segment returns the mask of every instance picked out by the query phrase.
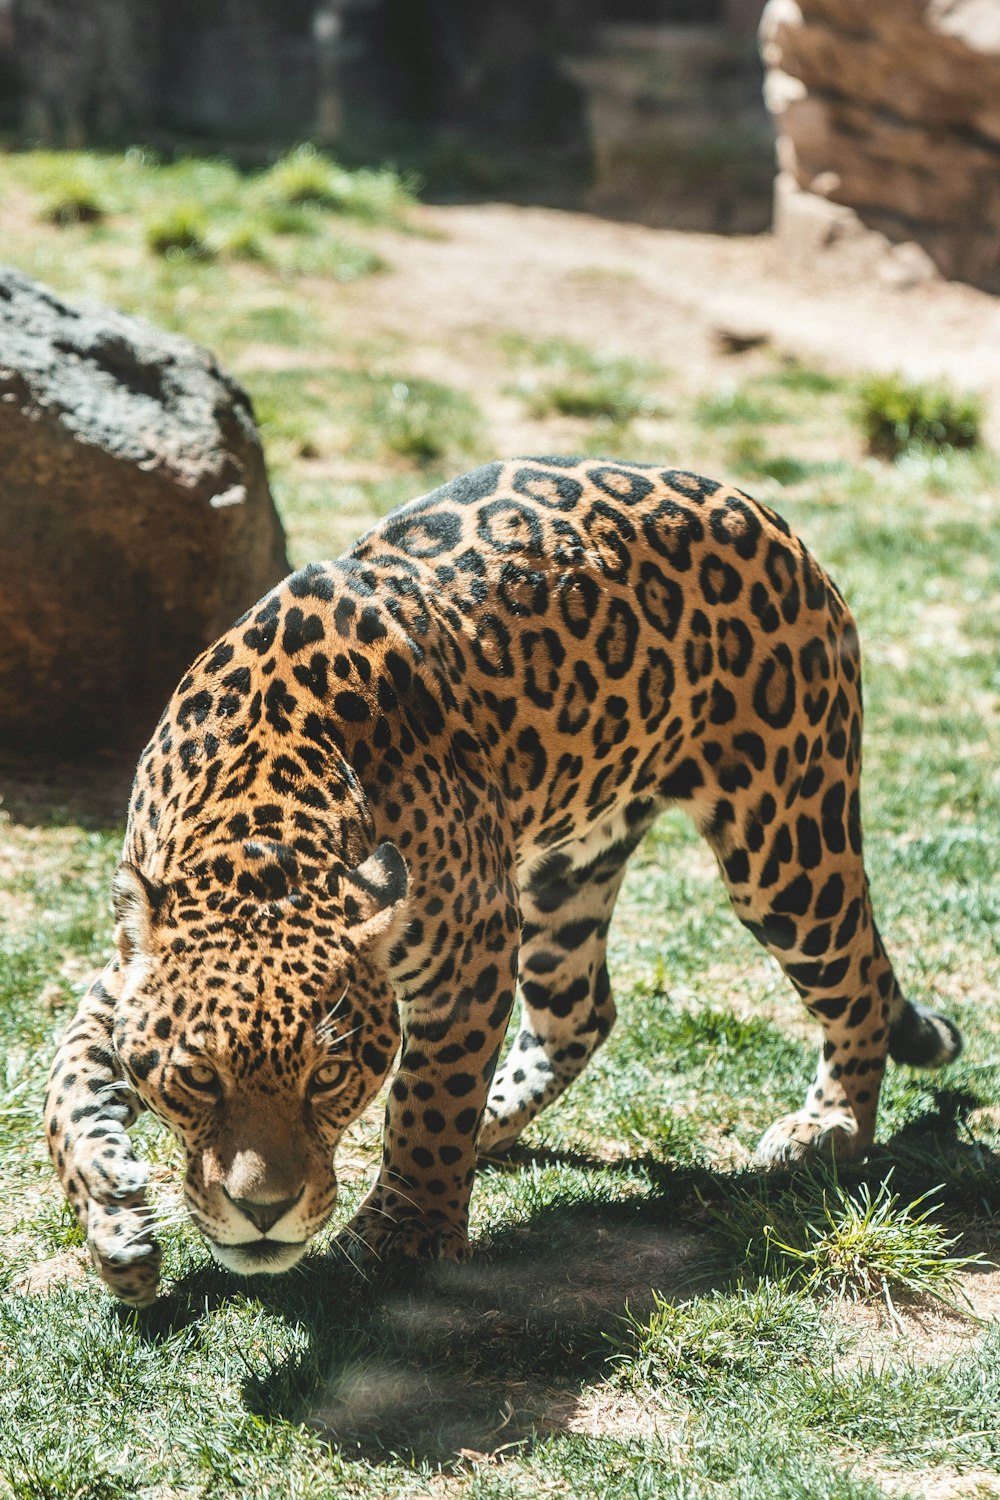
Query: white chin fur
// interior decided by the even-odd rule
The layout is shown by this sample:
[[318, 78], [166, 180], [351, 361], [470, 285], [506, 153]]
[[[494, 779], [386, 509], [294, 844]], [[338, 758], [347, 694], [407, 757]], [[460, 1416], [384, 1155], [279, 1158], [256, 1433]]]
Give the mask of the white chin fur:
[[[209, 1245], [214, 1258], [227, 1269], [240, 1275], [279, 1274], [292, 1268], [301, 1258], [308, 1246], [308, 1241], [292, 1243], [263, 1240], [250, 1242], [242, 1245], [224, 1245], [209, 1239]], [[268, 1253], [264, 1256], [260, 1252], [266, 1249]]]

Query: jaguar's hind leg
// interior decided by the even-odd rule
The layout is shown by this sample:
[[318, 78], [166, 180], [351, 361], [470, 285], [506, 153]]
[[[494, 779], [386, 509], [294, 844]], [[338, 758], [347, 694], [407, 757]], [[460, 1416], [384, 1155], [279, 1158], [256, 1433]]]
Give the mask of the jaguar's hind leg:
[[803, 778], [803, 787], [816, 786], [815, 795], [799, 798], [793, 814], [780, 817], [775, 798], [768, 796], [738, 812], [724, 844], [716, 843], [721, 865], [737, 915], [779, 962], [822, 1029], [823, 1040], [817, 1071], [800, 1110], [773, 1123], [758, 1145], [757, 1159], [764, 1165], [789, 1165], [823, 1154], [846, 1160], [863, 1158], [873, 1143], [880, 1087], [888, 1057], [931, 1066], [952, 1060], [962, 1047], [960, 1034], [948, 1020], [910, 1004], [902, 993], [875, 924], [863, 862], [860, 817], [856, 788], [814, 762], [816, 775]]
[[578, 1076], [614, 1024], [615, 1011], [606, 964], [608, 927], [628, 859], [654, 816], [652, 808], [643, 803], [626, 815], [601, 825], [584, 839], [545, 859], [527, 878], [521, 890], [522, 924], [519, 975], [522, 1006], [520, 1027], [492, 1087], [479, 1140], [480, 1154], [503, 1151], [515, 1142], [522, 1130]]

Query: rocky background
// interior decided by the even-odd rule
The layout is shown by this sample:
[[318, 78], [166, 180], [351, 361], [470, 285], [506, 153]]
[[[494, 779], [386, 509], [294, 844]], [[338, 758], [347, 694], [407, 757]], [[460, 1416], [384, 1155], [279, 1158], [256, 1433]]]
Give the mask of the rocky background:
[[936, 271], [1000, 293], [1000, 5], [994, 0], [768, 0], [760, 32], [767, 71], [767, 97], [778, 127], [777, 232], [793, 252], [806, 257], [832, 247], [855, 259], [877, 261], [882, 274], [911, 282]]
[[512, 197], [573, 206], [651, 223], [721, 231], [764, 229], [770, 221], [774, 133], [762, 99], [762, 71], [755, 38], [762, 0], [443, 0], [142, 0], [0, 0], [0, 126], [16, 138], [76, 146], [93, 142], [216, 145], [249, 159], [303, 137], [334, 144], [350, 159], [380, 157], [414, 165], [433, 193]]
[[[792, 254], [846, 260], [851, 271], [911, 284], [938, 273], [1000, 291], [1000, 0], [768, 0], [757, 43], [763, 0], [384, 0], [84, 0], [0, 0], [0, 128], [9, 138], [70, 145], [107, 141], [208, 147], [255, 159], [306, 136], [332, 145], [349, 160], [386, 159], [417, 168], [431, 195], [529, 200], [683, 229], [754, 233], [772, 222]], [[774, 190], [774, 128], [780, 169]]]

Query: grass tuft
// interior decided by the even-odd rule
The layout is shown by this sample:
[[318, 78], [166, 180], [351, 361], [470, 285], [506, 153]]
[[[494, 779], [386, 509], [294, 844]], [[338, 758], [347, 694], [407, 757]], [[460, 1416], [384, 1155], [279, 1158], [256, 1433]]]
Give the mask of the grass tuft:
[[632, 1386], [674, 1384], [700, 1391], [725, 1378], [754, 1379], [768, 1374], [777, 1359], [788, 1364], [819, 1345], [831, 1345], [830, 1332], [817, 1305], [801, 1294], [793, 1295], [774, 1285], [764, 1284], [752, 1289], [740, 1289], [728, 1295], [718, 1292], [675, 1304], [653, 1290], [653, 1312], [643, 1319], [626, 1312], [624, 1334], [613, 1340], [618, 1380]]
[[275, 205], [296, 208], [311, 207], [328, 210], [377, 223], [398, 221], [413, 204], [413, 184], [390, 169], [363, 169], [351, 171], [318, 150], [307, 142], [296, 147], [280, 159], [260, 180], [266, 199]]
[[932, 1218], [936, 1205], [931, 1202], [935, 1188], [904, 1204], [888, 1185], [892, 1170], [874, 1193], [866, 1181], [851, 1189], [822, 1173], [799, 1177], [768, 1203], [766, 1177], [751, 1190], [740, 1187], [726, 1193], [722, 1204], [709, 1207], [709, 1216], [716, 1238], [726, 1244], [734, 1259], [741, 1257], [750, 1274], [808, 1292], [821, 1291], [859, 1301], [883, 1300], [894, 1316], [893, 1293], [948, 1301], [957, 1295], [959, 1272], [984, 1263], [981, 1255], [957, 1256], [951, 1253], [960, 1236], [951, 1236]]
[[269, 196], [287, 204], [328, 206], [331, 201], [331, 186], [334, 172], [333, 163], [308, 143], [295, 148], [279, 160], [266, 175], [263, 181]]
[[201, 211], [196, 206], [180, 205], [147, 222], [144, 235], [148, 246], [156, 255], [166, 257], [184, 257], [196, 260], [207, 261], [215, 258], [215, 249], [209, 244], [207, 222]]
[[891, 459], [922, 450], [969, 449], [981, 446], [983, 413], [981, 400], [973, 394], [957, 394], [944, 384], [909, 385], [899, 374], [872, 376], [863, 381], [859, 393], [857, 418], [870, 452], [879, 457]]
[[807, 1289], [819, 1288], [860, 1301], [882, 1297], [892, 1311], [891, 1292], [945, 1299], [955, 1296], [959, 1271], [983, 1263], [981, 1255], [955, 1256], [950, 1253], [961, 1236], [950, 1236], [932, 1218], [931, 1189], [906, 1205], [890, 1190], [888, 1178], [880, 1183], [873, 1197], [869, 1184], [862, 1182], [854, 1195], [841, 1185], [823, 1194], [822, 1220], [805, 1225], [806, 1245], [784, 1243], [771, 1226], [765, 1226], [764, 1236], [793, 1271], [793, 1281], [801, 1281]]
[[51, 189], [41, 204], [40, 217], [47, 222], [62, 227], [78, 224], [94, 224], [104, 219], [107, 211], [104, 201], [94, 186], [83, 177], [75, 178], [71, 176]]

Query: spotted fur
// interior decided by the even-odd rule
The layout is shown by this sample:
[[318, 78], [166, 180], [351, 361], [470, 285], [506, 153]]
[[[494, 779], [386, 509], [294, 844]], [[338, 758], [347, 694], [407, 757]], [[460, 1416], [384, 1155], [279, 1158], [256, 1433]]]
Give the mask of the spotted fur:
[[[956, 1028], [904, 1000], [873, 920], [863, 862], [859, 791], [862, 713], [857, 633], [840, 593], [779, 516], [737, 491], [684, 472], [611, 462], [544, 459], [491, 464], [395, 512], [339, 559], [295, 572], [198, 659], [178, 688], [139, 763], [116, 887], [117, 950], [66, 1032], [52, 1070], [46, 1120], [53, 1159], [106, 1281], [125, 1302], [144, 1303], [155, 1294], [159, 1259], [128, 1127], [145, 1107], [175, 1132], [187, 1152], [186, 1205], [220, 1261], [241, 1273], [290, 1267], [334, 1209], [336, 1143], [401, 1058], [389, 1090], [382, 1171], [342, 1239], [356, 1256], [463, 1255], [476, 1156], [507, 1146], [580, 1072], [615, 1020], [606, 959], [607, 931], [628, 856], [664, 806], [684, 806], [714, 851], [738, 917], [777, 959], [823, 1031], [822, 1056], [802, 1109], [770, 1127], [758, 1151], [763, 1163], [795, 1163], [821, 1151], [852, 1159], [871, 1147], [885, 1056], [933, 1066], [958, 1054]], [[519, 980], [523, 1018], [503, 1066], [494, 1074]]]

